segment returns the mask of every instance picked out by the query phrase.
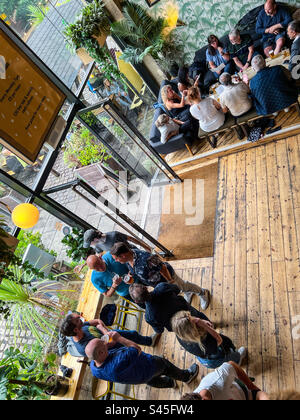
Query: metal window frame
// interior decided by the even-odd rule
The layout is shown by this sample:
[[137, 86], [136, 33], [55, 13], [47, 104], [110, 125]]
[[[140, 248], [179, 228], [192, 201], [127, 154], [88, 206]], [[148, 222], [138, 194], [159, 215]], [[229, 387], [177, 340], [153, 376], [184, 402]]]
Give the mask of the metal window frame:
[[[77, 113], [86, 108], [80, 97], [92, 71], [95, 63], [91, 63], [80, 86], [75, 94], [65, 85], [43, 61], [36, 55], [14, 31], [0, 19], [0, 28], [24, 53], [65, 95], [67, 100], [71, 104], [67, 115], [66, 126], [62, 136], [55, 150], [53, 150], [45, 165], [39, 175], [32, 189], [8, 174], [0, 168], [0, 180], [13, 190], [18, 192], [23, 195], [28, 203], [34, 203], [65, 223], [70, 226], [77, 227], [84, 230], [90, 229], [94, 229], [94, 227], [64, 207], [43, 192], [45, 185], [68, 132], [74, 119], [78, 117]], [[146, 232], [139, 227], [140, 233], [146, 233], [146, 237], [153, 243], [159, 243]], [[13, 232], [14, 237], [18, 236], [20, 229], [16, 227]], [[165, 248], [165, 255], [173, 256], [172, 252]], [[152, 80], [148, 83], [153, 86], [153, 90], [156, 90]], [[180, 179], [174, 171], [169, 167], [170, 172], [174, 173]], [[163, 159], [159, 156], [159, 160]]]

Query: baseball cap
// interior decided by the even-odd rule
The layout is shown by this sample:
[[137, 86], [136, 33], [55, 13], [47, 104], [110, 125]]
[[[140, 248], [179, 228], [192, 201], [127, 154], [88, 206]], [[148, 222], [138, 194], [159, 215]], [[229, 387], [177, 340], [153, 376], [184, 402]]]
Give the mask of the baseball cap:
[[90, 230], [85, 231], [83, 239], [84, 239], [83, 246], [85, 248], [89, 248], [92, 241], [97, 238], [101, 236], [101, 234], [97, 231], [92, 229], [88, 229]]

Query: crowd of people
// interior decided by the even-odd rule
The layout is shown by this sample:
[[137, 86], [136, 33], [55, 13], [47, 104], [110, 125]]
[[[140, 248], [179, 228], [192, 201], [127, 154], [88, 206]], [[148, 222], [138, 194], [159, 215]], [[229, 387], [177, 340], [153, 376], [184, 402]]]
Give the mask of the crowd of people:
[[[214, 323], [190, 304], [194, 294], [199, 296], [201, 310], [206, 311], [212, 298], [210, 292], [193, 283], [182, 279], [169, 263], [165, 262], [157, 255], [149, 251], [149, 246], [139, 241], [139, 246], [145, 249], [136, 248], [136, 241], [131, 241], [131, 237], [116, 231], [105, 233], [89, 229], [84, 235], [84, 246], [93, 248], [93, 253], [87, 259], [86, 263], [92, 271], [91, 278], [92, 283], [103, 295], [110, 297], [116, 294], [126, 298], [145, 311], [144, 319], [153, 329], [152, 336], [143, 336], [134, 330], [116, 329], [109, 329], [101, 319], [85, 320], [76, 312], [70, 313], [63, 321], [60, 330], [62, 336], [69, 337], [78, 354], [89, 358], [91, 371], [96, 378], [112, 382], [131, 385], [142, 384], [157, 388], [177, 388], [177, 380], [188, 384], [197, 378], [199, 371], [199, 364], [195, 362], [187, 369], [182, 369], [164, 357], [156, 356], [142, 350], [140, 346], [155, 347], [165, 331], [174, 332], [181, 347], [194, 356], [197, 362], [214, 371], [202, 379], [198, 387], [191, 393], [184, 394], [181, 399], [188, 400], [264, 400], [280, 398], [275, 395], [269, 396], [255, 385], [253, 378], [249, 378], [241, 367], [247, 355], [246, 347], [236, 348], [231, 338], [217, 332]], [[295, 391], [290, 391], [284, 399], [296, 399], [300, 397]]]
[[[277, 113], [282, 110], [288, 111], [290, 106], [298, 102], [298, 92], [297, 81], [300, 76], [298, 72], [300, 61], [300, 21], [293, 20], [287, 8], [281, 5], [277, 5], [274, 0], [267, 0], [257, 19], [256, 26], [256, 31], [261, 37], [260, 44], [255, 43], [249, 34], [243, 34], [236, 27], [229, 32], [227, 45], [223, 45], [216, 35], [211, 34], [208, 38], [208, 47], [206, 51], [206, 61], [208, 70], [204, 73], [202, 68], [197, 69], [194, 65], [177, 69], [174, 65], [171, 72], [173, 76], [172, 83], [161, 88], [161, 96], [167, 115], [161, 115], [155, 124], [161, 133], [161, 138], [163, 143], [169, 140], [174, 134], [192, 132], [194, 138], [197, 138], [199, 128], [206, 133], [214, 132], [222, 127], [226, 121], [226, 116], [231, 114], [235, 118], [245, 115], [251, 110], [255, 110], [258, 115], [265, 116]], [[287, 68], [282, 65], [267, 67], [265, 59], [279, 54], [290, 43], [290, 56]], [[216, 82], [220, 83], [224, 89], [219, 98], [219, 102], [209, 96], [209, 87]], [[248, 67], [252, 67], [256, 74], [250, 81], [246, 73]], [[244, 135], [242, 130], [237, 130], [241, 139]]]
[[[231, 400], [300, 399], [300, 395], [293, 391], [278, 395], [268, 395], [256, 386], [254, 382], [241, 367], [247, 355], [246, 347], [236, 348], [231, 338], [217, 332], [215, 324], [190, 304], [194, 294], [199, 297], [201, 310], [206, 311], [212, 299], [210, 291], [180, 277], [171, 264], [165, 262], [142, 241], [116, 231], [105, 233], [89, 229], [84, 235], [84, 247], [94, 249], [85, 262], [92, 271], [91, 282], [106, 298], [116, 294], [127, 299], [145, 310], [145, 320], [153, 329], [154, 333], [150, 336], [142, 336], [137, 331], [111, 330], [99, 319], [83, 321], [78, 313], [70, 313], [64, 321], [60, 330], [62, 335], [70, 337], [78, 352], [91, 359], [90, 366], [92, 374], [98, 379], [124, 384], [145, 384], [158, 388], [175, 388], [178, 380], [188, 384], [198, 377], [199, 364], [213, 370], [203, 378], [194, 392], [181, 396], [185, 400]], [[156, 123], [162, 134], [162, 141], [166, 142], [175, 133], [186, 130], [197, 130], [199, 125], [203, 131], [214, 131], [224, 124], [227, 112], [237, 117], [246, 113], [254, 106], [258, 114], [265, 115], [287, 108], [297, 100], [297, 89], [293, 86], [292, 74], [300, 48], [300, 30], [298, 21], [292, 21], [288, 12], [272, 0], [268, 0], [258, 16], [256, 30], [262, 37], [263, 48], [266, 58], [273, 52], [277, 55], [285, 44], [286, 32], [293, 41], [289, 66], [290, 75], [280, 66], [266, 67], [265, 58], [256, 52], [251, 37], [240, 33], [236, 28], [229, 33], [229, 46], [223, 46], [215, 35], [208, 37], [209, 47], [205, 56], [210, 69], [206, 79], [208, 84], [219, 80], [224, 89], [219, 102], [200, 93], [198, 76], [191, 80], [185, 67], [179, 70], [177, 92], [169, 84], [162, 88], [161, 95], [168, 114], [160, 117]], [[140, 346], [155, 347], [164, 331], [174, 333], [182, 348], [196, 358], [188, 369], [181, 369], [165, 358], [143, 352]], [[249, 84], [244, 81], [233, 83], [232, 76], [236, 70], [245, 72], [250, 65], [257, 72]]]

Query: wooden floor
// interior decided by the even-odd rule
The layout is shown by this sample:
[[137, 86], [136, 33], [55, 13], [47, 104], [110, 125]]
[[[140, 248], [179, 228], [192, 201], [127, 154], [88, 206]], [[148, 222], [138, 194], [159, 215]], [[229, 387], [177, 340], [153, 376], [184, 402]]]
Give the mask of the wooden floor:
[[[300, 135], [225, 157], [219, 160], [219, 180], [217, 198], [214, 257], [209, 259], [171, 262], [180, 275], [211, 290], [213, 295], [212, 304], [205, 314], [213, 321], [221, 324], [220, 331], [232, 338], [237, 347], [244, 345], [248, 348], [249, 356], [245, 368], [251, 376], [256, 378], [256, 384], [267, 392], [290, 388], [300, 390], [300, 286], [299, 263], [300, 233]], [[174, 334], [165, 332], [159, 344], [154, 350], [154, 354], [163, 355], [180, 367], [187, 367], [195, 361], [195, 357], [185, 352], [176, 341]], [[186, 390], [193, 390], [199, 382], [202, 375], [208, 373], [207, 369], [200, 367], [200, 373], [196, 381], [188, 386], [180, 383], [176, 390], [159, 390], [145, 386], [136, 387], [136, 395], [137, 399], [170, 400], [178, 400]], [[152, 328], [144, 323], [142, 329], [143, 334], [152, 334]], [[198, 296], [193, 299], [193, 305], [199, 309]]]
[[[199, 157], [200, 160], [202, 155], [212, 151], [216, 152], [226, 146], [237, 144], [241, 141], [238, 138], [233, 129], [227, 131], [219, 135], [216, 149], [212, 149], [210, 145], [207, 141], [203, 139], [194, 141], [192, 147], [193, 157]], [[275, 119], [275, 127], [281, 126], [284, 129], [295, 125], [300, 123], [300, 118], [297, 112], [295, 107], [292, 107], [288, 113], [285, 113], [283, 110]], [[177, 151], [166, 155], [165, 159], [169, 165], [180, 165], [180, 162], [185, 160], [191, 158], [191, 156], [185, 147], [182, 149]], [[177, 170], [176, 166], [173, 167]], [[242, 140], [246, 140], [246, 137]]]

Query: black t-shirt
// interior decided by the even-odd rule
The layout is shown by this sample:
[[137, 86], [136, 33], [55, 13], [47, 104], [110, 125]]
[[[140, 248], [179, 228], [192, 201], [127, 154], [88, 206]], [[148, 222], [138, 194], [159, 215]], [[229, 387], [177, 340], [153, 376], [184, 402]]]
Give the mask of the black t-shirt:
[[131, 247], [130, 245], [127, 241], [127, 235], [117, 231], [114, 231], [106, 233], [106, 237], [104, 242], [99, 242], [95, 247], [96, 253], [100, 253], [104, 251], [110, 251], [114, 244], [118, 242], [122, 242], [127, 244], [127, 245]]

